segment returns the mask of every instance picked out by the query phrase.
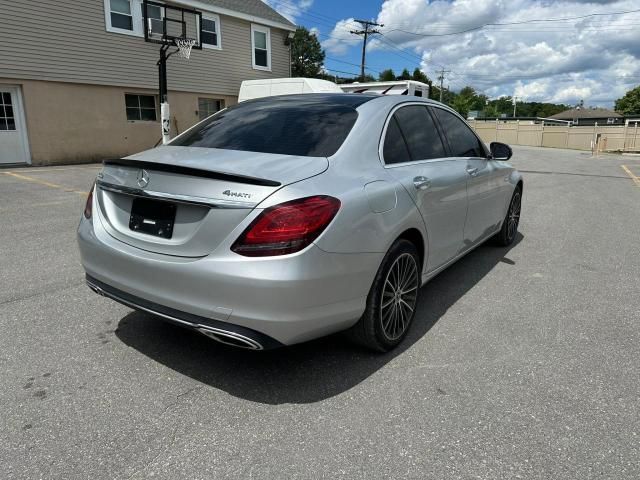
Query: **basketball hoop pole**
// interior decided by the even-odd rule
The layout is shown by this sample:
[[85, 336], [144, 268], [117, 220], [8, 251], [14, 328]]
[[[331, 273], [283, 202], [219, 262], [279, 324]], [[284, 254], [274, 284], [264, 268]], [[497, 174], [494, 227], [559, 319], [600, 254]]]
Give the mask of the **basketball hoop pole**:
[[[193, 49], [203, 49], [200, 40], [202, 36], [202, 12], [152, 0], [142, 0], [142, 7], [145, 42], [160, 44], [160, 56], [157, 63], [159, 80], [158, 84], [161, 112], [162, 145], [167, 145], [170, 141], [171, 120], [168, 99], [167, 70], [167, 59], [176, 53], [181, 57], [188, 60]], [[176, 47], [175, 51], [167, 51], [172, 47]]]
[[168, 57], [166, 53], [170, 45], [163, 45], [160, 49], [160, 58], [158, 62], [159, 76], [159, 96], [161, 107], [161, 117], [162, 139], [162, 143], [166, 145], [170, 140], [170, 110], [168, 101], [167, 78], [166, 62]]

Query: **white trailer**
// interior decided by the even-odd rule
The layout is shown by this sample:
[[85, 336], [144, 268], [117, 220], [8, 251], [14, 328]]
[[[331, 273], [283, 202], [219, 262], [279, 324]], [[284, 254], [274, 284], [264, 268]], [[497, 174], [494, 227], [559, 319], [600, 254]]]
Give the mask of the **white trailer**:
[[386, 95], [410, 95], [429, 98], [429, 85], [421, 82], [410, 80], [398, 80], [400, 81], [371, 82], [344, 84], [339, 85], [342, 90], [347, 93], [376, 93]]
[[238, 102], [252, 99], [279, 95], [294, 94], [317, 93], [341, 93], [342, 91], [335, 83], [328, 81], [319, 79], [298, 77], [300, 78], [283, 78], [252, 80], [246, 80], [242, 82], [239, 93]]

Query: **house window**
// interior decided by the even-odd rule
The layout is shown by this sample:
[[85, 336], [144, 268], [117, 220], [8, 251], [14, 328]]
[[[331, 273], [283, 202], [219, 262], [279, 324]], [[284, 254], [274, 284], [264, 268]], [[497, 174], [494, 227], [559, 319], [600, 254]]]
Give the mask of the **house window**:
[[116, 28], [133, 31], [133, 18], [130, 0], [110, 0], [110, 9], [111, 27]]
[[125, 94], [126, 114], [128, 121], [156, 121], [157, 119], [155, 96], [149, 95]]
[[9, 92], [0, 92], [0, 130], [6, 130], [15, 131], [16, 129], [15, 119], [12, 102], [11, 95]]
[[199, 119], [203, 120], [208, 117], [222, 109], [225, 101], [221, 100], [208, 98], [198, 98], [198, 111]]
[[143, 32], [142, 27], [142, 0], [104, 0], [105, 10], [105, 18], [107, 31], [132, 35], [142, 36]]
[[270, 33], [270, 28], [251, 24], [252, 46], [252, 60], [254, 69], [271, 71], [271, 56]]
[[[164, 8], [156, 5], [147, 5], [147, 13], [148, 21], [149, 25], [144, 26], [149, 32], [151, 34], [155, 35], [162, 36], [164, 31], [164, 24], [163, 20], [164, 16]], [[144, 4], [141, 4], [142, 12], [142, 17], [144, 20]]]
[[218, 16], [213, 14], [203, 13], [202, 24], [202, 36], [201, 40], [204, 48], [221, 48], [220, 20]]
[[615, 124], [615, 118], [607, 118], [607, 124]]

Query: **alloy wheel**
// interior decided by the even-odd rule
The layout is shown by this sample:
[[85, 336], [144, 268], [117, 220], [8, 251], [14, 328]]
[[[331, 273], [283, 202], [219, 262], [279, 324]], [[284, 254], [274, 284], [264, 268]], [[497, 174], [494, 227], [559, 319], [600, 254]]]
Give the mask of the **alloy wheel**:
[[408, 253], [402, 253], [394, 262], [388, 272], [385, 281], [382, 294], [380, 312], [383, 334], [388, 340], [393, 341], [401, 337], [407, 329], [413, 316], [416, 304], [419, 285], [418, 267], [414, 256]]
[[507, 234], [509, 240], [513, 239], [518, 227], [519, 223], [521, 207], [521, 197], [519, 192], [516, 192], [513, 198], [509, 209], [508, 216]]

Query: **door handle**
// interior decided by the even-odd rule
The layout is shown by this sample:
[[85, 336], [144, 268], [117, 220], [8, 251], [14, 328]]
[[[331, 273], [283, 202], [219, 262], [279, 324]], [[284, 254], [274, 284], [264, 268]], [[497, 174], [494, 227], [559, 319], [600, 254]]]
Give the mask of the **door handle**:
[[416, 176], [418, 177], [414, 177], [413, 182], [415, 188], [419, 190], [423, 190], [428, 189], [431, 185], [431, 181], [429, 178], [422, 176]]
[[466, 169], [467, 172], [470, 176], [475, 177], [478, 173], [478, 168], [476, 167], [470, 167]]

